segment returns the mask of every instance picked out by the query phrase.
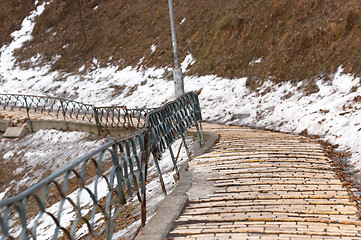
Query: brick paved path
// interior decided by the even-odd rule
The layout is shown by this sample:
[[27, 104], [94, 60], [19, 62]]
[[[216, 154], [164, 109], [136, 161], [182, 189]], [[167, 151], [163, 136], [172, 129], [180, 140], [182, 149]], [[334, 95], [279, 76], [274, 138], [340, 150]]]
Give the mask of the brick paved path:
[[203, 129], [222, 135], [219, 143], [215, 145], [212, 152], [203, 155], [190, 162], [189, 171], [193, 172], [194, 180], [192, 186], [188, 192], [190, 203], [176, 221], [168, 237], [170, 239], [344, 239], [361, 239], [361, 222], [358, 218], [356, 204], [350, 200], [346, 191], [333, 172], [329, 160], [324, 156], [321, 146], [316, 142], [304, 137], [238, 127], [205, 124]]

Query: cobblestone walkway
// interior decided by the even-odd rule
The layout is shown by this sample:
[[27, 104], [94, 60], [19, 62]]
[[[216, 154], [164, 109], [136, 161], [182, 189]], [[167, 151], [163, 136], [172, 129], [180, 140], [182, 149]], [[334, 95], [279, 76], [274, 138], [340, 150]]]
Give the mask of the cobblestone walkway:
[[343, 239], [361, 239], [361, 222], [358, 217], [355, 203], [350, 200], [347, 193], [339, 179], [334, 174], [330, 165], [330, 161], [323, 153], [321, 146], [316, 142], [304, 137], [238, 127], [204, 124], [205, 131], [215, 132], [221, 135], [221, 139], [213, 148], [212, 152], [198, 157], [189, 164], [194, 178], [192, 186], [188, 193], [190, 201], [186, 208], [176, 221], [173, 228], [167, 237], [170, 239]]

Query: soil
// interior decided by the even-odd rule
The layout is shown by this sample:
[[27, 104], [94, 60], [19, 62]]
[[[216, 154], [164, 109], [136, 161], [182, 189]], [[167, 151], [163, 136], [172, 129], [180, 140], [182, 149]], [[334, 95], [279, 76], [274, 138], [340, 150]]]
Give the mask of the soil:
[[10, 34], [21, 27], [21, 24], [24, 18], [29, 15], [30, 11], [35, 8], [34, 1], [24, 0], [0, 0], [0, 43], [1, 46], [10, 42], [12, 38]]
[[[252, 89], [270, 77], [274, 82], [309, 80], [304, 88], [311, 93], [319, 90], [312, 84], [315, 77], [334, 73], [341, 64], [346, 71], [361, 76], [361, 36], [360, 1], [354, 0], [345, 1], [339, 0], [244, 0], [196, 0], [175, 0], [174, 4], [179, 53], [181, 61], [190, 52], [197, 61], [190, 69], [188, 74], [199, 75], [213, 74], [230, 78], [249, 77], [248, 86]], [[91, 67], [95, 58], [104, 66], [110, 63], [125, 67], [131, 65], [135, 67], [144, 56], [142, 64], [149, 67], [173, 66], [173, 55], [171, 47], [170, 27], [167, 1], [150, 0], [146, 1], [134, 0], [53, 0], [42, 15], [37, 18], [32, 40], [27, 43], [17, 52], [20, 62], [40, 53], [46, 62], [57, 56], [61, 58], [53, 64], [53, 69], [70, 72], [75, 71], [83, 65]], [[11, 40], [9, 34], [20, 25], [21, 20], [33, 7], [34, 0], [0, 0], [4, 7], [0, 11], [0, 20], [1, 45]], [[156, 45], [156, 51], [151, 51], [151, 45]], [[256, 59], [262, 59], [258, 64]]]
[[356, 165], [351, 164], [348, 158], [352, 155], [348, 152], [338, 152], [334, 150], [339, 146], [333, 145], [323, 141], [319, 141], [322, 145], [325, 153], [332, 161], [331, 165], [333, 168], [335, 173], [339, 178], [342, 182], [348, 193], [351, 200], [355, 202], [358, 210], [358, 216], [361, 220], [361, 171], [354, 166]]

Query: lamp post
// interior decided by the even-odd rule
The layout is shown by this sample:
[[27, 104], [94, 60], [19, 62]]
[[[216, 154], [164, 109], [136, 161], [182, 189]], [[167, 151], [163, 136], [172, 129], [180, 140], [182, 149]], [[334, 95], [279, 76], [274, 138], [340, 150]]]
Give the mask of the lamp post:
[[179, 62], [178, 54], [176, 37], [175, 26], [174, 17], [173, 2], [172, 0], [168, 0], [170, 18], [171, 30], [172, 40], [174, 59], [175, 65], [173, 71], [173, 76], [175, 87], [175, 98], [177, 98], [183, 95], [184, 95], [184, 85], [182, 71]]

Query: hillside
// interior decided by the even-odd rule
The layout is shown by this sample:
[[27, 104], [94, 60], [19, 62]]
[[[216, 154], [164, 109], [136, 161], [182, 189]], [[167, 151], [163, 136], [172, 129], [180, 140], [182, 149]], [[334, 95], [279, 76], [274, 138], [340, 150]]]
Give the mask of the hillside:
[[[361, 99], [360, 36], [360, 3], [353, 0], [345, 2], [337, 1], [286, 0], [250, 1], [221, 0], [207, 1], [174, 0], [175, 6], [179, 49], [182, 66], [185, 71], [185, 90], [197, 92], [202, 110], [202, 117], [206, 121], [231, 125], [246, 126], [300, 134], [314, 134], [316, 138], [331, 144], [327, 150], [335, 150], [342, 153], [331, 156], [338, 158], [336, 166], [347, 167], [342, 177], [355, 187], [349, 190], [361, 197]], [[167, 1], [109, 0], [48, 0], [0, 0], [1, 6], [0, 15], [0, 93], [14, 93], [63, 97], [99, 106], [122, 105], [132, 108], [157, 107], [174, 98], [171, 68], [173, 63]], [[34, 134], [25, 142], [19, 142], [11, 148], [0, 152], [0, 159], [18, 160], [12, 151], [18, 146], [24, 146], [33, 141]], [[7, 197], [11, 192], [3, 188], [0, 197]], [[39, 150], [40, 142], [35, 138], [34, 149]], [[11, 172], [15, 169], [7, 168]]]
[[[174, 3], [177, 26], [178, 43], [181, 61], [190, 52], [196, 61], [187, 74], [206, 75], [211, 74], [229, 78], [248, 77], [247, 85], [253, 88], [271, 76], [273, 81], [296, 81], [334, 73], [341, 64], [347, 72], [361, 76], [361, 41], [360, 2], [355, 0], [345, 2], [340, 0], [229, 0], [225, 2], [220, 0], [176, 1]], [[143, 57], [142, 65], [148, 67], [172, 66], [172, 55], [167, 1], [90, 0], [53, 0], [46, 8], [43, 14], [37, 17], [32, 39], [16, 52], [19, 61], [41, 54], [43, 61], [53, 60], [52, 70], [75, 71], [84, 64], [88, 68], [92, 66], [94, 58], [104, 66], [110, 63], [115, 64], [122, 68], [130, 65], [136, 66]], [[22, 19], [34, 8], [33, 1], [15, 0], [1, 0], [2, 8], [0, 12], [0, 30], [1, 44], [7, 43], [11, 40], [10, 33], [20, 26]], [[310, 92], [318, 91], [313, 84], [309, 84], [304, 87]]]

